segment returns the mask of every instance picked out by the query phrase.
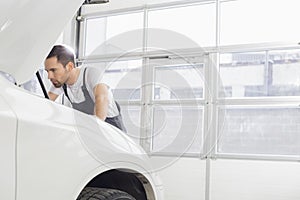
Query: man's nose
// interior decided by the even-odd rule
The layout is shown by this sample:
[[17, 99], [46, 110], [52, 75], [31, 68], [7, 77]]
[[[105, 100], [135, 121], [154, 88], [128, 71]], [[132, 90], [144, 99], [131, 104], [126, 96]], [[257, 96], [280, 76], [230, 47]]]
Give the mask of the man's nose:
[[48, 72], [48, 79], [54, 78], [53, 77], [53, 76], [52, 72]]

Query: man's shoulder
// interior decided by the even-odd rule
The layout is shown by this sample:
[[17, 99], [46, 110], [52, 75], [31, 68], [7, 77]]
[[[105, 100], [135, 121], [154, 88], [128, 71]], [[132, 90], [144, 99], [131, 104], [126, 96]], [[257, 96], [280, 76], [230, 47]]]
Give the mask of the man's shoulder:
[[84, 65], [86, 66], [81, 66], [81, 69], [84, 70], [89, 73], [103, 73], [105, 71], [105, 67], [100, 66], [88, 65]]
[[81, 70], [82, 75], [81, 79], [85, 81], [85, 83], [89, 88], [93, 88], [97, 85], [101, 83], [103, 78], [104, 72], [105, 70], [102, 69], [95, 66], [82, 66], [81, 68], [82, 72]]
[[82, 70], [84, 70], [87, 77], [97, 79], [102, 78], [103, 75], [105, 71], [106, 70], [100, 67], [92, 66], [86, 66], [85, 68], [84, 66]]

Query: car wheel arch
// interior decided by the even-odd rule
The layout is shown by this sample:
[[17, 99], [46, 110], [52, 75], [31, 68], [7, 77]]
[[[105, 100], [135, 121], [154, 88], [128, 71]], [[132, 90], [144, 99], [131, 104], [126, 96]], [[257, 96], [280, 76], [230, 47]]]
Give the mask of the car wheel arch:
[[104, 171], [90, 178], [87, 184], [85, 184], [81, 191], [86, 187], [107, 188], [120, 190], [125, 192], [140, 200], [155, 200], [155, 194], [151, 183], [146, 176], [136, 171], [129, 169], [120, 168], [118, 169], [112, 169]]

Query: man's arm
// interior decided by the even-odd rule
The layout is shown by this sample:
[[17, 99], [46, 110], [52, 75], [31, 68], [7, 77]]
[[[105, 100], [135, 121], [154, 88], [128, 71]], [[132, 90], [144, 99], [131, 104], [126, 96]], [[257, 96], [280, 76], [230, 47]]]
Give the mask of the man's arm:
[[94, 112], [97, 117], [104, 121], [106, 119], [108, 111], [108, 89], [106, 85], [102, 83], [98, 84], [94, 87], [94, 89], [95, 103]]
[[58, 96], [58, 95], [55, 94], [51, 92], [48, 92], [48, 97], [49, 95], [50, 100], [55, 101]]

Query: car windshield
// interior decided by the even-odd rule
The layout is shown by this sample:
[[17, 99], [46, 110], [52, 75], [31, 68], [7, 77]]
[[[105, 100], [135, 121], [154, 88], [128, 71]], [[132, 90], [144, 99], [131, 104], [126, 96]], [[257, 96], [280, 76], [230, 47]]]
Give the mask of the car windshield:
[[2, 71], [0, 71], [0, 76], [4, 77], [5, 78], [10, 82], [14, 84], [16, 84], [16, 82], [13, 76], [9, 74]]
[[[44, 97], [44, 95], [40, 84], [39, 83], [37, 78], [35, 74], [31, 79], [24, 83], [19, 85], [18, 86], [35, 95], [41, 96]], [[14, 77], [6, 72], [0, 71], [0, 76], [4, 77], [6, 79], [13, 84], [17, 85], [16, 84], [16, 81]], [[44, 81], [44, 72], [43, 70], [39, 70], [41, 77]]]

